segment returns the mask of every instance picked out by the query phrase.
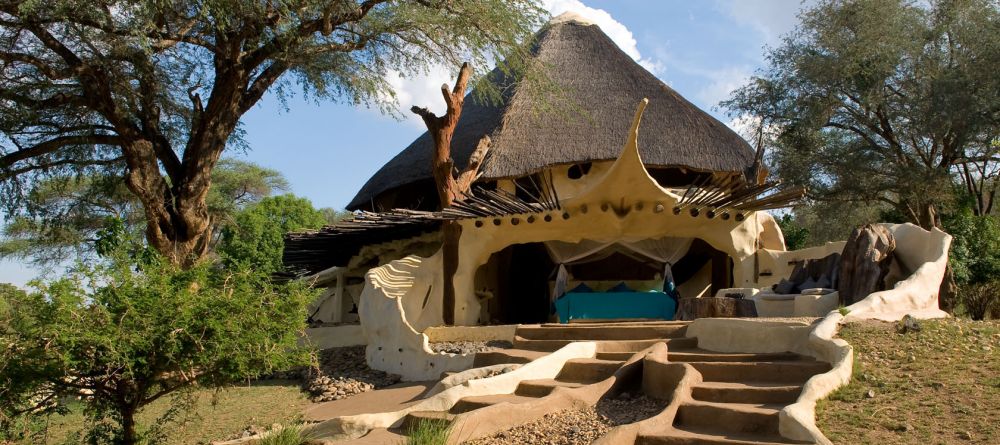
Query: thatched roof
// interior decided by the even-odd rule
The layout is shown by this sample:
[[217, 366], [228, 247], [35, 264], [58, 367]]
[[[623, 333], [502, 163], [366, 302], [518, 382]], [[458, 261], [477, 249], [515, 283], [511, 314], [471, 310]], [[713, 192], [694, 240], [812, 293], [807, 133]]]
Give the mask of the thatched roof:
[[[517, 84], [500, 106], [478, 102], [474, 93], [468, 98], [452, 142], [452, 154], [457, 166], [463, 167], [482, 136], [491, 135], [491, 160], [485, 167], [482, 180], [521, 177], [554, 165], [616, 159], [620, 153], [636, 105], [645, 97], [650, 100], [643, 122], [640, 150], [646, 166], [682, 167], [697, 171], [742, 172], [753, 164], [754, 152], [747, 142], [725, 125], [692, 104], [639, 65], [617, 47], [596, 25], [564, 20], [551, 23], [540, 32], [533, 54], [548, 68], [547, 77], [561, 88], [560, 99], [549, 103], [556, 104], [568, 100], [573, 104], [561, 113], [540, 113], [536, 101], [526, 84]], [[346, 208], [360, 209], [382, 192], [431, 177], [432, 139], [425, 132], [371, 177]]]

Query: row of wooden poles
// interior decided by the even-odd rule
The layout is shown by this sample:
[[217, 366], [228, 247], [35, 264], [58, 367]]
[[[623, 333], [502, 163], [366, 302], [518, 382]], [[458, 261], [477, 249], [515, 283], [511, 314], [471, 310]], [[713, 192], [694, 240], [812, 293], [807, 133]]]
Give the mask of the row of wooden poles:
[[[307, 238], [343, 235], [374, 229], [422, 223], [498, 217], [525, 214], [542, 213], [563, 210], [550, 175], [537, 180], [533, 178], [528, 185], [515, 183], [520, 195], [503, 190], [492, 190], [479, 187], [454, 202], [452, 207], [437, 211], [398, 209], [381, 212], [358, 211], [353, 218], [311, 233], [290, 234], [288, 239], [295, 240]], [[733, 215], [737, 221], [742, 221], [749, 212], [786, 207], [806, 194], [804, 188], [793, 188], [761, 196], [774, 190], [781, 184], [777, 180], [760, 184], [749, 184], [736, 177], [729, 177], [717, 183], [710, 177], [688, 187], [677, 204], [672, 209], [674, 216], [686, 212], [694, 218], [704, 214], [709, 220], [718, 216], [727, 221]], [[658, 212], [665, 210], [659, 205], [653, 210]]]

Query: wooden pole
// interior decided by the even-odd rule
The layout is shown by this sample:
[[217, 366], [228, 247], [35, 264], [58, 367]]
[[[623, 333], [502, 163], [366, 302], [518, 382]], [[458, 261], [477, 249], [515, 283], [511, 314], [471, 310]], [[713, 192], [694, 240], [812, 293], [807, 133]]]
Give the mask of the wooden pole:
[[[464, 63], [461, 68], [455, 86], [449, 90], [447, 83], [442, 85], [441, 92], [447, 106], [446, 113], [442, 116], [437, 116], [426, 108], [412, 106], [411, 111], [422, 118], [434, 142], [434, 155], [432, 159], [432, 170], [442, 209], [449, 208], [468, 191], [478, 172], [490, 144], [488, 137], [481, 140], [475, 151], [470, 158], [469, 165], [456, 177], [453, 172], [454, 166], [450, 148], [452, 137], [462, 112], [467, 84], [472, 71], [468, 63]], [[458, 265], [458, 251], [462, 228], [457, 222], [447, 221], [442, 224], [443, 283], [444, 281], [442, 317], [445, 325], [453, 325], [455, 321], [455, 294], [454, 279]]]

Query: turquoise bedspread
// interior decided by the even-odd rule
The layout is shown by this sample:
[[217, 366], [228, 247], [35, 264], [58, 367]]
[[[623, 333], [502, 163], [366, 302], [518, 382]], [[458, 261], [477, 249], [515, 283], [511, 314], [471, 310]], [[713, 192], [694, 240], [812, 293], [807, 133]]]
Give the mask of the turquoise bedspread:
[[663, 292], [655, 291], [647, 292], [585, 292], [581, 293], [571, 292], [566, 293], [555, 302], [556, 311], [561, 323], [567, 323], [573, 319], [618, 319], [639, 318], [672, 320], [676, 310], [676, 302]]

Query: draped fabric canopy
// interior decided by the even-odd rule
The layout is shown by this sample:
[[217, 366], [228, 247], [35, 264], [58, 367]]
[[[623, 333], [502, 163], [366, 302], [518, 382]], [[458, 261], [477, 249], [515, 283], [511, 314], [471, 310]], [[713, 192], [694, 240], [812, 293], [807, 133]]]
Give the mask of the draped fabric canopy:
[[554, 300], [565, 293], [568, 274], [565, 266], [589, 262], [605, 258], [616, 252], [620, 252], [649, 259], [664, 264], [664, 279], [666, 283], [673, 283], [672, 264], [681, 259], [687, 252], [694, 238], [663, 237], [658, 239], [645, 239], [634, 241], [624, 241], [602, 242], [584, 239], [577, 243], [571, 243], [559, 241], [546, 241], [545, 245], [552, 258], [558, 265], [555, 284], [551, 298]]

